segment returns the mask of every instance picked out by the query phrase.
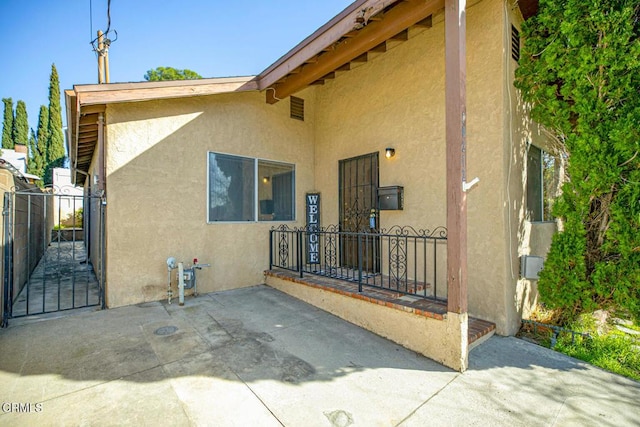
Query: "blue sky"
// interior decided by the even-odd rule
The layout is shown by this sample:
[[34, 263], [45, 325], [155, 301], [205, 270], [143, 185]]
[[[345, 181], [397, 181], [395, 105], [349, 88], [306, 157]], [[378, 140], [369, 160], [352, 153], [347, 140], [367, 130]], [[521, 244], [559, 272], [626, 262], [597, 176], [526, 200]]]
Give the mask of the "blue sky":
[[[111, 0], [111, 29], [117, 31], [117, 39], [112, 44], [109, 55], [111, 82], [143, 81], [146, 70], [161, 66], [192, 69], [205, 77], [218, 77], [252, 75], [259, 73], [351, 3], [351, 0], [320, 0], [310, 1], [288, 0], [236, 0], [231, 2], [215, 0]], [[60, 78], [61, 92], [77, 84], [97, 84], [97, 60], [90, 43], [98, 29], [107, 30], [107, 0], [0, 0], [0, 98], [11, 97], [15, 103], [21, 99], [26, 102], [30, 126], [36, 129], [39, 106], [48, 104], [48, 86], [51, 64], [55, 62]]]

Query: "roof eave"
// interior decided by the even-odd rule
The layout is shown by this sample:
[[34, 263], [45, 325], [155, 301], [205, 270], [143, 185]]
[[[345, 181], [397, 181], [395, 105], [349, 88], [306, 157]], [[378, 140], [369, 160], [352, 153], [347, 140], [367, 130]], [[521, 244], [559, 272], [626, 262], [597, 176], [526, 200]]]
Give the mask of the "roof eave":
[[302, 65], [310, 58], [320, 53], [324, 49], [337, 41], [346, 34], [354, 29], [358, 16], [365, 12], [369, 14], [374, 14], [395, 3], [400, 0], [357, 0], [297, 45], [258, 75], [258, 85], [260, 90], [266, 89], [298, 67]]

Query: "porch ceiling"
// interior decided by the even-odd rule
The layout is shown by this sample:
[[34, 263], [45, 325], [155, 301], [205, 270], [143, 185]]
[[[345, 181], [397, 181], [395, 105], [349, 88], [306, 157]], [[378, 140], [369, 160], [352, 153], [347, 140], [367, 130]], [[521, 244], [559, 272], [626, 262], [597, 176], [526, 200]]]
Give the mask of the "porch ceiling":
[[[74, 183], [84, 183], [84, 175], [89, 169], [98, 139], [98, 122], [99, 114], [105, 112], [105, 104], [80, 107], [77, 97], [73, 91], [65, 91], [68, 121], [67, 136], [67, 147], [73, 173], [72, 179]], [[71, 108], [75, 107], [75, 111]]]
[[[431, 28], [433, 15], [444, 9], [445, 0], [358, 0], [282, 57], [258, 76], [259, 90], [266, 90], [266, 101], [271, 104], [275, 103], [311, 85], [322, 85], [327, 80], [335, 78], [339, 72], [348, 71], [359, 64], [368, 61], [372, 55], [383, 53], [394, 43], [407, 41], [412, 27]], [[518, 0], [517, 4], [526, 20], [537, 13], [539, 0]], [[480, 0], [473, 0], [469, 3], [474, 3]]]
[[410, 27], [431, 27], [433, 14], [444, 8], [444, 0], [395, 0], [391, 1], [359, 1], [332, 20], [328, 29], [323, 27], [302, 43], [296, 47], [259, 76], [260, 88], [266, 90], [266, 101], [272, 104], [311, 85], [324, 84], [325, 80], [335, 78], [337, 72], [350, 70], [354, 65], [367, 61], [372, 54], [385, 52], [390, 43], [408, 41], [408, 32]]

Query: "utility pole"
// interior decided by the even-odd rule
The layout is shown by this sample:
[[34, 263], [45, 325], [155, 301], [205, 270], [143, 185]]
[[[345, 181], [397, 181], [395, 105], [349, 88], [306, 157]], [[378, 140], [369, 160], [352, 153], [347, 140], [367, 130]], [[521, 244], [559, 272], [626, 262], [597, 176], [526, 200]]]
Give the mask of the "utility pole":
[[110, 82], [109, 73], [109, 65], [108, 54], [110, 43], [111, 41], [107, 38], [104, 37], [104, 33], [99, 29], [97, 32], [97, 40], [98, 46], [96, 51], [98, 55], [98, 83], [101, 84]]
[[104, 54], [103, 56], [104, 45], [103, 40], [104, 36], [102, 30], [97, 30], [98, 44], [97, 52], [98, 58], [98, 83], [101, 84], [105, 83], [104, 74]]

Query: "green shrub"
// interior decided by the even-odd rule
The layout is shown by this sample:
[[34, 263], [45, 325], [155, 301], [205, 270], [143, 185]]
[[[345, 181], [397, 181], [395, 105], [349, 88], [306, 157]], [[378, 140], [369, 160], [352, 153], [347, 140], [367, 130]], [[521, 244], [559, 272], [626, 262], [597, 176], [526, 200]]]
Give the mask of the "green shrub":
[[516, 85], [522, 92], [524, 100], [530, 104], [532, 117], [554, 134], [561, 146], [558, 155], [567, 160], [566, 174], [568, 178], [554, 207], [554, 214], [564, 224], [564, 230], [555, 236], [539, 281], [540, 299], [550, 308], [561, 308], [566, 319], [575, 319], [578, 314], [600, 308], [625, 309], [636, 321], [640, 319], [640, 93], [640, 8], [638, 0], [540, 0], [538, 14], [525, 22], [522, 29], [524, 43], [516, 76]]

